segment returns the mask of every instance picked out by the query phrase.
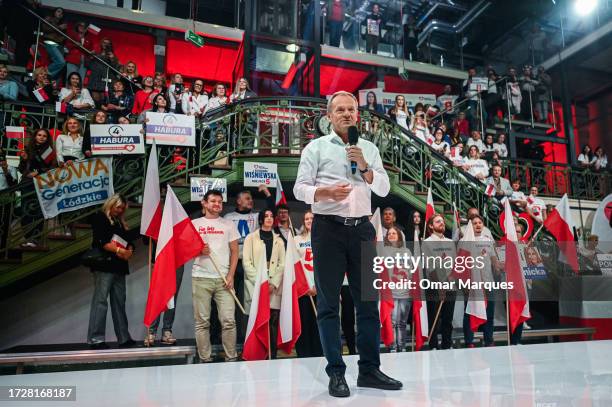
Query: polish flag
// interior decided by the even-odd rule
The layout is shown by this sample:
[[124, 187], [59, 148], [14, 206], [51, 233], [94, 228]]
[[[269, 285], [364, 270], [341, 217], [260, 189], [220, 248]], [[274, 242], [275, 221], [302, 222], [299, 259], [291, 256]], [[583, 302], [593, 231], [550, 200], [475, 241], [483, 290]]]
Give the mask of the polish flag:
[[49, 146], [41, 155], [41, 157], [46, 164], [50, 165], [56, 157], [55, 151], [54, 151], [52, 147]]
[[268, 276], [265, 256], [262, 255], [257, 268], [257, 273], [247, 327], [243, 349], [242, 358], [247, 361], [254, 360], [262, 360], [268, 357], [270, 350], [269, 322], [270, 318], [270, 300]]
[[[470, 290], [465, 313], [469, 315], [470, 327], [473, 332], [476, 332], [479, 326], [487, 322], [486, 307], [486, 292], [481, 288], [480, 290]], [[466, 233], [460, 244], [458, 255], [469, 256], [473, 257], [471, 250], [474, 244], [475, 238], [472, 222], [469, 221], [466, 229]], [[482, 281], [481, 270], [477, 269], [467, 275], [473, 283]]]
[[504, 203], [505, 218], [504, 220], [505, 226], [505, 269], [507, 281], [512, 283], [513, 287], [508, 294], [509, 324], [511, 332], [514, 332], [518, 325], [531, 318], [529, 308], [529, 304], [524, 276], [522, 272], [518, 247], [518, 239], [514, 223], [514, 220], [510, 204], [508, 199]]
[[49, 97], [45, 91], [44, 88], [39, 88], [32, 91], [39, 103], [43, 103], [48, 100], [49, 100]]
[[[412, 311], [413, 321], [415, 332], [415, 350], [419, 351], [427, 340], [429, 331], [427, 309], [426, 303], [422, 297], [422, 293], [420, 288], [421, 272], [420, 268], [417, 267], [411, 278], [414, 283], [415, 288], [411, 290], [412, 300], [413, 298]], [[415, 229], [414, 236], [414, 256], [421, 256], [421, 252], [418, 233]]]
[[127, 248], [128, 244], [126, 240], [119, 236], [115, 234], [114, 234], [111, 239], [111, 242], [115, 244], [118, 248], [125, 249]]
[[[293, 236], [290, 232], [287, 239], [287, 246], [284, 271], [281, 304], [279, 319], [278, 342], [278, 348], [284, 351], [285, 353], [290, 354], [301, 333], [301, 321], [298, 301], [300, 288], [303, 293], [308, 290], [308, 285], [304, 276], [304, 271], [301, 262], [301, 257], [298, 252]], [[298, 273], [302, 275], [302, 287], [298, 288]], [[303, 285], [306, 282], [305, 288]]]
[[90, 23], [87, 28], [87, 31], [93, 35], [97, 35], [101, 32], [101, 28], [95, 25]]
[[10, 139], [23, 139], [24, 137], [24, 129], [23, 127], [15, 126], [6, 126], [5, 131], [5, 136]]
[[565, 261], [572, 268], [575, 273], [579, 273], [579, 269], [574, 234], [575, 227], [571, 213], [567, 194], [565, 194], [558, 203], [555, 209], [553, 209], [544, 222], [544, 225], [556, 239], [559, 245]]
[[[466, 281], [471, 278], [471, 268], [466, 267], [466, 259], [472, 257], [471, 248], [475, 239], [474, 234], [472, 222], [468, 221], [466, 228], [466, 232], [464, 236], [459, 243], [457, 249], [457, 258], [463, 258], [463, 262], [453, 262], [454, 266], [451, 272], [452, 277], [457, 280]], [[457, 270], [457, 264], [462, 264], [464, 268], [460, 270]]]
[[142, 209], [140, 233], [153, 239], [157, 240], [159, 235], [162, 218], [161, 197], [159, 183], [158, 162], [157, 158], [155, 141], [153, 141], [149, 158], [146, 175]]
[[490, 197], [494, 195], [495, 193], [495, 187], [493, 184], [489, 184], [486, 186], [485, 193], [486, 195]]
[[67, 111], [67, 104], [62, 102], [56, 102], [55, 105], [55, 111], [59, 113], [66, 113]]
[[176, 269], [183, 265], [191, 259], [199, 255], [204, 247], [202, 240], [170, 186], [168, 186], [162, 219], [162, 226], [159, 233], [154, 267], [150, 283], [144, 319], [144, 323], [148, 328], [160, 314], [168, 309], [169, 302], [173, 305], [173, 299], [176, 292]]
[[431, 186], [428, 190], [427, 200], [425, 216], [425, 224], [426, 226], [429, 220], [435, 213], [435, 208], [431, 190]]
[[[385, 287], [380, 292], [379, 315], [381, 327], [381, 338], [386, 347], [394, 343], [394, 331], [391, 316], [394, 306], [392, 295], [386, 284]], [[384, 239], [380, 209], [378, 207], [370, 220], [376, 231], [376, 239], [378, 246], [382, 245]], [[383, 282], [389, 282], [389, 271], [385, 269], [381, 276]]]
[[277, 174], [276, 196], [275, 198], [276, 206], [283, 204], [287, 204], [287, 202], [280, 178], [279, 178]]

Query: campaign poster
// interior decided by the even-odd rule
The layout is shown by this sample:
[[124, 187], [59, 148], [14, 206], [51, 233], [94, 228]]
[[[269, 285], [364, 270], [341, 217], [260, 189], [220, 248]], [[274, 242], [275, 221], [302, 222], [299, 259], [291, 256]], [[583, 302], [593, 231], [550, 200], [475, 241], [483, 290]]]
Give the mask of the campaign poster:
[[189, 147], [195, 147], [196, 143], [195, 120], [194, 116], [190, 116], [172, 113], [162, 113], [146, 112], [146, 144], [152, 144], [154, 139], [157, 145], [165, 145]]
[[131, 124], [127, 125], [119, 124], [113, 124], [109, 125], [90, 125], [91, 139], [91, 147], [92, 155], [111, 155], [134, 154], [145, 154], [142, 130], [142, 126], [137, 124]]
[[277, 183], [277, 164], [273, 163], [244, 162], [244, 187], [257, 187], [260, 185], [265, 185], [268, 187], [276, 187]]
[[223, 202], [227, 202], [227, 180], [219, 178], [192, 177], [190, 178], [191, 196], [191, 201], [201, 201], [206, 193], [210, 190], [216, 190], [220, 191], [223, 195]]

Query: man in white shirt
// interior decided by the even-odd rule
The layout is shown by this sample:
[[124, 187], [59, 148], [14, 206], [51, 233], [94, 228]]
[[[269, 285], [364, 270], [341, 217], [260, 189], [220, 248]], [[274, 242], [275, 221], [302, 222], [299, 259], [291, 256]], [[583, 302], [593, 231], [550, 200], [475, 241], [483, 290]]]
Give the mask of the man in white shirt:
[[[476, 216], [481, 216], [479, 212], [478, 208], [474, 207], [470, 207], [467, 212], [467, 216], [468, 222], [471, 221], [472, 218]], [[483, 225], [482, 236], [488, 239], [493, 240], [495, 240], [494, 239], [491, 232], [489, 228]], [[462, 226], [460, 230], [460, 234], [462, 237], [465, 236], [466, 231], [467, 227], [467, 224]]]
[[482, 140], [480, 131], [475, 130], [471, 132], [471, 136], [467, 141], [467, 146], [469, 147], [473, 145], [477, 146], [481, 155], [485, 152], [486, 148], [483, 141]]
[[[351, 393], [344, 377], [346, 366], [342, 359], [339, 312], [339, 299], [343, 277], [346, 272], [356, 308], [358, 332], [357, 345], [360, 356], [357, 386], [394, 390], [400, 390], [403, 384], [383, 374], [380, 370], [380, 325], [377, 294], [370, 282], [364, 282], [367, 278], [365, 269], [371, 268], [375, 254], [374, 242], [376, 233], [369, 219], [371, 212], [371, 192], [383, 197], [389, 193], [390, 184], [377, 147], [361, 137], [355, 145], [348, 145], [349, 128], [356, 125], [358, 103], [353, 94], [341, 91], [333, 94], [328, 100], [327, 113], [332, 125], [331, 134], [312, 140], [303, 151], [293, 192], [297, 199], [311, 205], [315, 216], [312, 229], [312, 243], [315, 284], [317, 292], [317, 318], [323, 350], [328, 363], [326, 371], [330, 378], [328, 390], [330, 395], [336, 397], [348, 397]], [[365, 258], [373, 260], [362, 263], [362, 250]], [[356, 162], [356, 169], [352, 170], [351, 162]]]
[[289, 207], [285, 204], [281, 204], [276, 207], [276, 216], [275, 220], [278, 225], [274, 227], [274, 231], [279, 234], [283, 242], [286, 250], [287, 245], [287, 241], [289, 234], [296, 237], [296, 230], [292, 226], [290, 220], [290, 212]]
[[[434, 214], [426, 224], [429, 236], [423, 242], [422, 249], [426, 256], [426, 264], [427, 277], [430, 281], [447, 282], [452, 281], [451, 270], [445, 267], [447, 258], [456, 259], [455, 243], [450, 239], [445, 237], [445, 221], [442, 214]], [[426, 289], [429, 325], [433, 331], [432, 335], [429, 339], [429, 349], [438, 349], [438, 332], [442, 335], [441, 349], [450, 349], [452, 345], [452, 324], [456, 295], [456, 291], [443, 289]], [[433, 326], [434, 320], [439, 308], [441, 307], [437, 324]]]
[[543, 223], [547, 216], [546, 209], [546, 203], [540, 198], [538, 198], [538, 189], [535, 185], [530, 188], [530, 194], [527, 198], [527, 205], [526, 209], [529, 214], [539, 223]]
[[234, 276], [238, 260], [238, 240], [239, 236], [233, 223], [229, 220], [220, 217], [223, 207], [223, 196], [221, 192], [216, 190], [209, 190], [205, 195], [202, 201], [204, 216], [191, 221], [206, 245], [199, 256], [195, 258], [192, 270], [192, 287], [196, 340], [199, 358], [204, 362], [212, 362], [210, 336], [210, 328], [211, 302], [214, 298], [217, 307], [219, 320], [221, 325], [223, 347], [226, 361], [237, 361], [236, 340], [235, 303], [230, 292], [233, 288]]

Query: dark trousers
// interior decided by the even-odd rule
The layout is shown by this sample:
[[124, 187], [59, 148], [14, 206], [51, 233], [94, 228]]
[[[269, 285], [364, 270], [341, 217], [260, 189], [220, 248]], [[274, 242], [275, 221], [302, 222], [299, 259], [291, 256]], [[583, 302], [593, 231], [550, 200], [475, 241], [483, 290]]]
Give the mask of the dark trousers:
[[[316, 318], [309, 296], [305, 295], [298, 299], [300, 312], [301, 324], [301, 334], [295, 345], [296, 352], [298, 357], [319, 357], [323, 355]], [[316, 302], [316, 297], [314, 299]]]
[[[485, 346], [489, 346], [493, 344], [494, 318], [495, 303], [493, 295], [489, 295], [487, 299], [486, 312], [487, 318], [487, 322], [481, 325], [480, 329], [483, 333], [484, 341]], [[464, 312], [463, 324], [463, 328], [464, 338], [466, 346], [473, 343], [474, 337], [474, 333], [471, 329], [470, 324], [470, 319], [468, 314]], [[465, 303], [464, 310], [467, 306], [467, 300]]]
[[314, 274], [317, 293], [317, 318], [323, 351], [328, 363], [325, 371], [330, 375], [335, 372], [344, 374], [346, 367], [342, 359], [342, 347], [340, 333], [339, 306], [340, 292], [345, 272], [348, 277], [350, 290], [354, 301], [357, 315], [357, 328], [356, 343], [360, 354], [359, 371], [366, 372], [380, 367], [379, 347], [380, 343], [380, 324], [377, 300], [363, 300], [362, 296], [369, 287], [362, 285], [362, 251], [367, 250], [364, 254], [364, 261], [371, 266], [375, 252], [373, 244], [375, 238], [375, 230], [370, 222], [365, 222], [355, 227], [346, 226], [315, 215], [312, 230], [312, 243], [314, 262]]
[[[234, 277], [234, 287], [236, 295], [241, 304], [244, 306], [244, 271], [242, 263], [242, 259], [239, 259]], [[237, 331], [237, 341], [241, 343], [244, 342], [244, 338], [248, 321], [248, 315], [244, 315], [237, 305], [236, 307], [235, 314], [236, 327]]]
[[374, 35], [366, 34], [366, 52], [369, 53], [377, 54], [379, 41], [380, 37]]
[[517, 327], [513, 333], [511, 333], [510, 340], [510, 344], [513, 345], [517, 345], [520, 343], [522, 335], [523, 328], [523, 324], [522, 323], [517, 326]]
[[[452, 291], [445, 291], [445, 300], [443, 304], [435, 327], [429, 340], [429, 345], [430, 349], [439, 349], [438, 334], [442, 335], [441, 349], [450, 349], [452, 345], [452, 331], [453, 327], [452, 323], [454, 311], [456, 295], [456, 292]], [[431, 330], [440, 303], [439, 298], [439, 294], [437, 290], [427, 290], [427, 302], [429, 326]]]
[[21, 222], [22, 229], [24, 230], [24, 236], [27, 241], [31, 241], [34, 237], [38, 238], [42, 233], [44, 222], [42, 213], [33, 182], [26, 182], [20, 187], [21, 193], [21, 209], [22, 213]]
[[272, 359], [277, 359], [277, 347], [278, 349], [277, 342], [278, 336], [279, 322], [280, 310], [276, 309], [271, 309], [270, 312], [269, 328], [270, 334], [270, 350]]
[[341, 21], [329, 21], [330, 43], [331, 46], [338, 47], [340, 46], [340, 42], [342, 34], [343, 22]]
[[125, 308], [126, 298], [126, 275], [124, 274], [93, 271], [94, 285], [94, 291], [91, 306], [87, 342], [90, 344], [105, 342], [106, 315], [108, 308], [108, 303], [107, 298], [110, 296], [111, 313], [115, 332], [118, 342], [122, 344], [132, 339], [128, 330], [128, 321]]
[[349, 286], [342, 285], [340, 294], [341, 308], [341, 322], [342, 332], [345, 338], [346, 344], [350, 355], [356, 354], [355, 339], [355, 307]]
[[[162, 332], [165, 331], [172, 331], [172, 328], [175, 317], [175, 313], [177, 301], [178, 296], [183, 276], [184, 270], [184, 266], [180, 266], [176, 271], [176, 292], [174, 298], [175, 307], [164, 312]], [[149, 332], [156, 333], [159, 325], [161, 315], [159, 315], [154, 321], [149, 328]]]
[[418, 39], [416, 38], [412, 38], [407, 36], [405, 29], [404, 34], [404, 59], [410, 60], [411, 58], [415, 61], [418, 60], [418, 47], [417, 49]]

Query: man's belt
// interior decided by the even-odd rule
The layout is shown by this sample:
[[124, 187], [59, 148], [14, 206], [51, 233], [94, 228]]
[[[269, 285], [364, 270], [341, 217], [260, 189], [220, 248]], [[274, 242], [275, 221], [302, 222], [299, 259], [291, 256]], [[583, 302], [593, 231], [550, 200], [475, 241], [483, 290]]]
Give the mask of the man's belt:
[[315, 216], [320, 218], [347, 226], [355, 227], [365, 222], [369, 221], [369, 216], [355, 217], [344, 217], [333, 215], [324, 215], [316, 214]]

